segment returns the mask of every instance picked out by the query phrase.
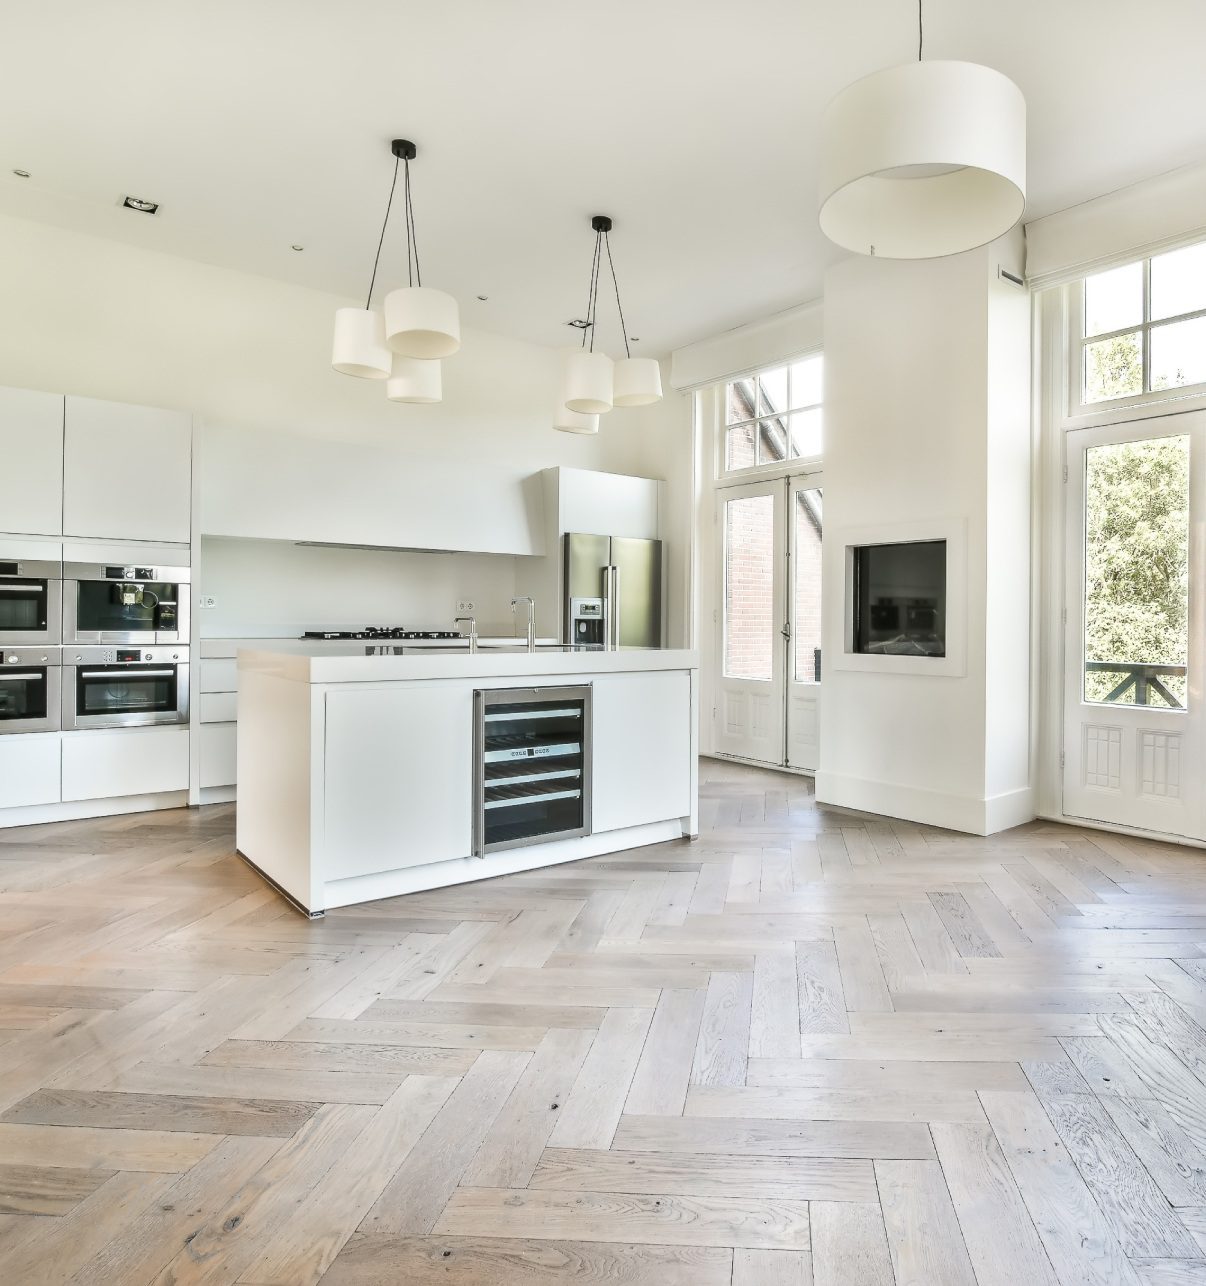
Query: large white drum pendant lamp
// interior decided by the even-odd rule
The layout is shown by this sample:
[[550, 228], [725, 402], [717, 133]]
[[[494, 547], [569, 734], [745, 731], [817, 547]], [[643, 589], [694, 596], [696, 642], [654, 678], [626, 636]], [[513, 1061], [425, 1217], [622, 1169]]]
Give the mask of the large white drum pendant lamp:
[[613, 382], [614, 362], [606, 353], [583, 350], [572, 355], [568, 361], [565, 380], [565, 406], [570, 410], [586, 415], [596, 415], [610, 412], [613, 406]]
[[393, 356], [392, 373], [386, 384], [386, 396], [389, 401], [420, 404], [434, 404], [442, 401], [442, 371], [440, 362], [436, 360], [420, 360]]
[[553, 419], [553, 426], [557, 431], [586, 435], [597, 434], [599, 430], [599, 418], [598, 414], [586, 415], [570, 410], [557, 397]]
[[362, 378], [385, 379], [390, 375], [392, 354], [385, 343], [384, 319], [380, 311], [349, 307], [336, 310], [332, 355], [332, 367], [337, 372]]
[[614, 367], [614, 405], [618, 407], [635, 407], [653, 404], [662, 398], [662, 390], [660, 365], [656, 359], [627, 357], [616, 361]]
[[386, 341], [393, 352], [407, 357], [424, 360], [440, 359], [456, 354], [461, 344], [458, 304], [451, 295], [435, 289], [416, 285], [397, 289], [385, 296], [384, 307]]
[[990, 242], [1013, 227], [1023, 215], [1026, 201], [1026, 108], [1022, 93], [1010, 79], [993, 69], [966, 61], [922, 61], [923, 31], [918, 0], [918, 62], [879, 71], [852, 84], [834, 98], [823, 116], [820, 176], [820, 226], [836, 244], [857, 253], [902, 259], [932, 258], [962, 252]]

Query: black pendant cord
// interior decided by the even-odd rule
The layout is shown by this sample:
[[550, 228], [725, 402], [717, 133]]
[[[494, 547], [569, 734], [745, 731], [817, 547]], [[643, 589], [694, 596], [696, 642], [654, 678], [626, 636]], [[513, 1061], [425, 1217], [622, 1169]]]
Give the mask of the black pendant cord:
[[602, 234], [597, 231], [595, 248], [593, 254], [586, 315], [586, 325], [583, 331], [581, 348], [586, 349], [588, 333], [590, 341], [589, 352], [594, 352], [594, 333], [596, 328], [598, 279], [601, 266], [601, 250]]
[[918, 62], [922, 61], [924, 38], [922, 7], [923, 0], [918, 0], [918, 30], [919, 34], [918, 49]]
[[409, 285], [421, 287], [421, 273], [413, 208], [409, 163], [408, 158], [405, 163], [404, 196], [405, 202]]
[[[371, 300], [385, 236], [397, 182], [399, 162], [396, 158], [395, 168], [385, 215], [373, 267], [368, 294], [365, 307], [366, 311], [371, 308]], [[407, 177], [407, 186], [410, 181]]]
[[608, 261], [612, 278], [621, 330], [627, 358], [631, 358], [628, 335], [621, 304], [618, 282], [610, 249], [609, 232], [603, 232], [603, 238], [607, 253]]

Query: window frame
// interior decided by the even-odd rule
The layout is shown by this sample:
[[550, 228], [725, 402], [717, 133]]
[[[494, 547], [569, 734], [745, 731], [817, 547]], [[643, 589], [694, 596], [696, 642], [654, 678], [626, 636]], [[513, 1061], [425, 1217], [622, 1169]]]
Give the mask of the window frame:
[[[1175, 324], [1206, 318], [1206, 308], [1153, 321], [1151, 317], [1151, 264], [1153, 258], [1206, 243], [1199, 239], [1157, 250], [1142, 258], [1103, 266], [1069, 284], [1068, 373], [1068, 416], [1080, 418], [1107, 412], [1206, 395], [1206, 381], [1155, 390], [1151, 389], [1151, 331]], [[1114, 269], [1128, 267], [1136, 263], [1142, 264], [1142, 318], [1139, 323], [1089, 336], [1085, 334], [1085, 284], [1089, 278]], [[1096, 401], [1085, 401], [1085, 373], [1086, 351], [1089, 344], [1136, 333], [1140, 333], [1143, 389], [1139, 393]]]
[[[715, 481], [720, 486], [733, 485], [746, 480], [753, 482], [786, 474], [814, 472], [822, 468], [824, 455], [824, 348], [817, 347], [780, 360], [727, 376], [714, 386], [717, 400], [717, 427], [715, 447]], [[732, 469], [727, 466], [727, 439], [729, 430], [748, 425], [758, 426], [761, 421], [781, 418], [787, 421], [792, 415], [818, 410], [822, 413], [822, 445], [821, 452], [804, 456], [787, 456], [781, 460]], [[755, 416], [727, 424], [728, 386], [743, 380], [756, 381], [767, 372], [789, 368], [813, 358], [820, 358], [822, 362], [822, 401], [793, 407], [773, 415]]]

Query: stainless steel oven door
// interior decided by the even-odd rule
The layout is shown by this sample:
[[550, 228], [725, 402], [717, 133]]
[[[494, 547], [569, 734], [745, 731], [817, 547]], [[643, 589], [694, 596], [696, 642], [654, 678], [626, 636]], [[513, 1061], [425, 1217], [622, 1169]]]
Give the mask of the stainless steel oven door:
[[64, 645], [110, 643], [173, 644], [188, 645], [190, 633], [190, 569], [182, 567], [125, 566], [69, 563], [64, 565], [63, 636]]
[[62, 566], [59, 562], [0, 559], [0, 646], [58, 646], [61, 640], [62, 588]]
[[61, 674], [58, 648], [9, 648], [0, 651], [0, 734], [58, 731], [60, 727]]
[[88, 729], [188, 723], [189, 716], [189, 666], [187, 649], [164, 647], [147, 648], [87, 647], [64, 650], [62, 697], [62, 723], [64, 729]]

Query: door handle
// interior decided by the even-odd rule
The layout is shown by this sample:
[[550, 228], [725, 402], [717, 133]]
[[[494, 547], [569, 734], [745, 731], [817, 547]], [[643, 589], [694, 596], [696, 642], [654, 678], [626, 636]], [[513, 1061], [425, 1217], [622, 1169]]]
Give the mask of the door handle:
[[790, 640], [792, 636], [791, 628], [789, 623], [784, 623], [780, 631], [781, 636], [786, 640]]

